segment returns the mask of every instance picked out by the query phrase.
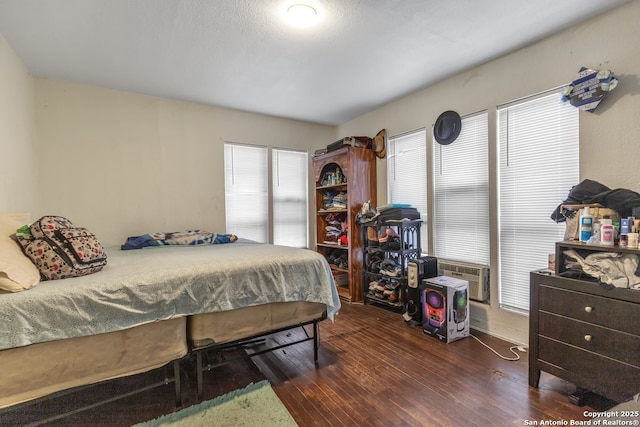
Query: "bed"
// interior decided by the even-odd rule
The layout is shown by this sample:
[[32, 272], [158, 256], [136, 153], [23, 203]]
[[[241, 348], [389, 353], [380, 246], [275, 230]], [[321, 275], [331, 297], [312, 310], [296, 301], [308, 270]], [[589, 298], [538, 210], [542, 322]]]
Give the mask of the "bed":
[[108, 263], [102, 271], [88, 276], [43, 282], [26, 291], [0, 294], [0, 368], [4, 386], [0, 390], [0, 409], [69, 388], [146, 371], [172, 363], [179, 380], [178, 360], [189, 354], [224, 343], [230, 343], [301, 325], [313, 324], [317, 355], [317, 323], [326, 318], [333, 319], [341, 305], [325, 258], [310, 250], [255, 243], [241, 239], [231, 244], [200, 246], [173, 246], [126, 251], [107, 246]]

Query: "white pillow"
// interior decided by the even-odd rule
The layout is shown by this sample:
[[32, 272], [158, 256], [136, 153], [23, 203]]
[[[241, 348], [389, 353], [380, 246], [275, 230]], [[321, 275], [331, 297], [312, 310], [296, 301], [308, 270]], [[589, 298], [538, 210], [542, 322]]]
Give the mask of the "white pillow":
[[40, 273], [35, 265], [22, 251], [18, 244], [10, 236], [20, 227], [26, 224], [26, 222], [21, 222], [18, 215], [13, 214], [0, 215], [0, 289], [12, 292], [27, 290], [40, 282]]

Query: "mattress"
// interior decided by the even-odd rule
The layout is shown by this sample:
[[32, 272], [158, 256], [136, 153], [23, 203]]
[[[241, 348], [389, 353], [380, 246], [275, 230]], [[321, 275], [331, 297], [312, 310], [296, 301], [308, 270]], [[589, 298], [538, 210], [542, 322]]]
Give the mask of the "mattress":
[[0, 369], [2, 380], [0, 391], [0, 408], [6, 407], [50, 394], [61, 390], [148, 371], [162, 366], [187, 354], [186, 329], [186, 317], [159, 322], [154, 322], [121, 331], [36, 344], [0, 351]]
[[197, 314], [232, 310], [275, 302], [305, 301], [324, 304], [327, 311], [327, 317], [331, 319], [341, 306], [328, 263], [324, 257], [314, 251], [274, 245], [244, 242], [205, 246], [170, 246], [124, 251], [114, 247], [106, 248], [109, 262], [102, 271], [87, 276], [43, 282], [28, 291], [0, 295], [0, 350], [50, 341], [114, 332], [157, 321]]
[[215, 344], [221, 344], [256, 336], [271, 331], [322, 318], [325, 316], [326, 308], [325, 304], [300, 301], [302, 302], [285, 302], [266, 304], [229, 311], [218, 312], [201, 314], [190, 316], [187, 323], [187, 337], [192, 347], [196, 349]]

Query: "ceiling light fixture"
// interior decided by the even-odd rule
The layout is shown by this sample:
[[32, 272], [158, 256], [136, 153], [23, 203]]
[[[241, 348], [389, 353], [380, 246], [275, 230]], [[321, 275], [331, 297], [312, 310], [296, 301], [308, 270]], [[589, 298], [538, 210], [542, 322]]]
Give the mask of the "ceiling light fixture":
[[298, 27], [305, 28], [309, 27], [315, 24], [318, 20], [318, 13], [315, 8], [307, 4], [294, 4], [287, 8], [287, 18], [289, 22], [293, 25]]

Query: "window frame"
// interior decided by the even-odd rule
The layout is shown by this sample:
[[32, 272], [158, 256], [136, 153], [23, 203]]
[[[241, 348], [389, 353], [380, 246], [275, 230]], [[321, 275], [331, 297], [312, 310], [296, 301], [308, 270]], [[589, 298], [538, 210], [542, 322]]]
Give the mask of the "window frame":
[[433, 252], [436, 257], [484, 265], [490, 265], [490, 190], [489, 167], [489, 118], [488, 109], [461, 117], [461, 132], [455, 141], [448, 145], [439, 145], [432, 134], [433, 172], [433, 203], [432, 224]]
[[[572, 186], [579, 182], [579, 109], [561, 101], [561, 87], [547, 91], [498, 106], [496, 115], [497, 151], [498, 245], [498, 302], [501, 309], [527, 315], [529, 310], [529, 271], [547, 267], [549, 254], [555, 253], [555, 242], [563, 239], [565, 224], [556, 224], [550, 217], [558, 203], [565, 199]], [[526, 204], [517, 194], [532, 182], [536, 183], [536, 194], [529, 188]], [[540, 161], [541, 155], [551, 153], [548, 163]], [[535, 111], [526, 109], [537, 104], [541, 105]], [[524, 164], [517, 172], [515, 168], [517, 162]], [[540, 146], [540, 140], [545, 141], [547, 146]], [[542, 124], [530, 123], [534, 118]], [[571, 169], [567, 159], [573, 159]], [[555, 175], [549, 178], [552, 171]], [[539, 179], [544, 174], [544, 180]]]
[[[388, 137], [386, 150], [387, 164], [387, 197], [388, 203], [409, 203], [420, 212], [422, 223], [420, 234], [421, 238], [421, 253], [428, 253], [428, 193], [429, 195], [428, 184], [429, 169], [427, 155], [427, 129], [423, 127]], [[408, 160], [400, 164], [404, 165], [398, 168], [399, 161], [395, 159], [408, 152], [402, 149], [411, 150], [418, 150], [417, 155], [404, 159]], [[408, 172], [398, 180], [398, 170]], [[421, 171], [421, 176], [416, 179], [416, 170]], [[420, 195], [417, 199], [411, 196], [416, 194]], [[407, 147], [397, 147], [402, 143]], [[398, 185], [392, 184], [398, 181]]]
[[[309, 248], [309, 219], [310, 215], [309, 206], [309, 158], [308, 151], [285, 148], [274, 147], [271, 149], [272, 167], [271, 197], [272, 203], [272, 214], [271, 223], [273, 231], [273, 243], [277, 245], [291, 246], [301, 248]], [[291, 164], [297, 160], [303, 169], [302, 174], [297, 177], [302, 179], [297, 183], [299, 184], [297, 189], [293, 186], [289, 186], [284, 190], [288, 193], [285, 200], [280, 200], [277, 189], [280, 188], [280, 175], [291, 171], [281, 169], [279, 156], [281, 154], [299, 157], [296, 159], [290, 159], [290, 163], [285, 162], [285, 164]], [[302, 233], [299, 237], [304, 236], [303, 238], [291, 238], [291, 234], [285, 237], [281, 237], [279, 233], [289, 233], [284, 229], [290, 229], [294, 227], [283, 225], [287, 221], [279, 221], [279, 216], [284, 213], [290, 215], [301, 224], [299, 232]], [[290, 204], [292, 196], [294, 199], [294, 204], [298, 211], [298, 217], [287, 208], [279, 207], [279, 203]], [[295, 176], [288, 176], [289, 181], [295, 179]]]
[[[268, 161], [268, 148], [264, 146], [231, 142], [224, 142], [224, 151], [225, 207], [225, 218], [226, 232], [260, 242], [265, 243], [269, 241], [269, 219], [268, 210], [269, 206]], [[247, 167], [246, 165], [251, 155], [255, 155], [257, 162], [251, 162], [252, 167]], [[255, 175], [247, 174], [242, 171], [256, 171]], [[238, 216], [244, 217], [238, 221]]]

